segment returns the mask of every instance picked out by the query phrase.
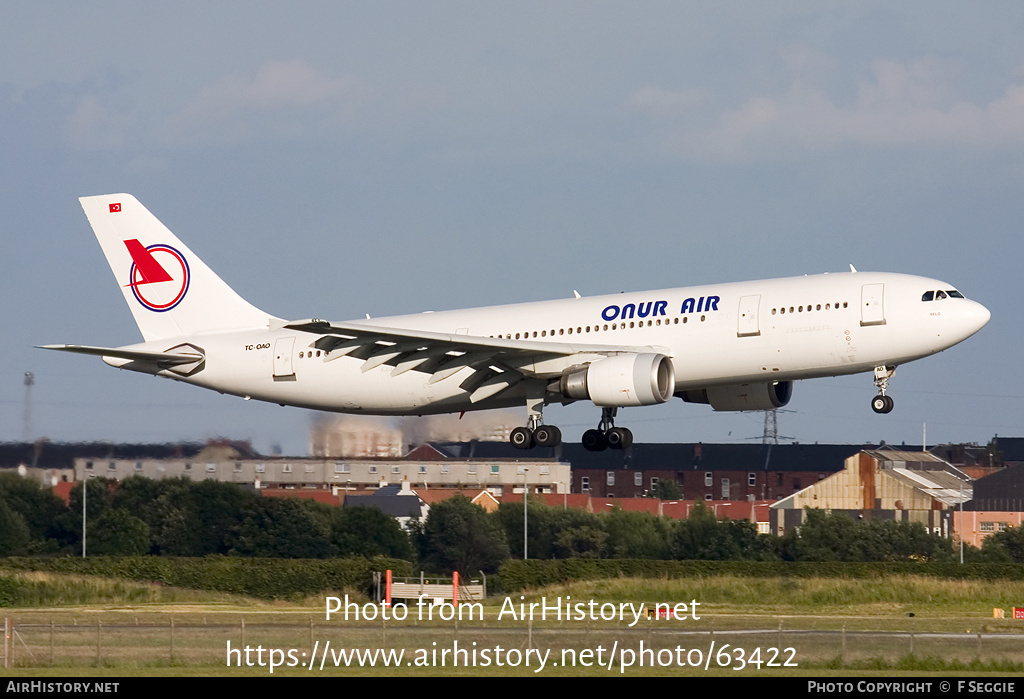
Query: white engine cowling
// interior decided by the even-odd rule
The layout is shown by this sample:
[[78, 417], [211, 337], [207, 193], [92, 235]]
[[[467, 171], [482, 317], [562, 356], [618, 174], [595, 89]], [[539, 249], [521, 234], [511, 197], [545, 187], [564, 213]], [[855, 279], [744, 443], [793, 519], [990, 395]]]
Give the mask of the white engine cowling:
[[753, 411], [770, 410], [785, 406], [792, 397], [792, 381], [742, 384], [684, 391], [680, 395], [685, 402], [709, 404], [717, 411]]
[[665, 355], [653, 353], [615, 355], [584, 366], [572, 367], [563, 372], [559, 382], [559, 390], [565, 398], [590, 400], [599, 407], [623, 407], [649, 405], [664, 403], [673, 396], [675, 385], [674, 369], [670, 359]]

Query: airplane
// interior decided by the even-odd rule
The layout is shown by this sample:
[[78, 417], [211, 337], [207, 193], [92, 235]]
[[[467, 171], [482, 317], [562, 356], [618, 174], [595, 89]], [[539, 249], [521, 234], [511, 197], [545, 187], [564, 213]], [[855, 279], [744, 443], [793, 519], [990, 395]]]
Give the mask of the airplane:
[[897, 273], [848, 272], [588, 297], [468, 309], [341, 322], [318, 319], [284, 320], [257, 309], [235, 292], [131, 194], [112, 194], [79, 199], [145, 341], [121, 347], [46, 345], [41, 348], [99, 356], [110, 366], [164, 377], [245, 398], [326, 411], [382, 415], [419, 415], [526, 406], [527, 423], [510, 431], [510, 442], [520, 449], [561, 444], [561, 430], [542, 419], [545, 405], [589, 401], [602, 412], [598, 426], [581, 435], [584, 447], [592, 451], [628, 448], [634, 439], [629, 428], [615, 426], [618, 408], [662, 404], [676, 397], [720, 411], [764, 411], [787, 405], [796, 380], [869, 372], [879, 393], [870, 402], [875, 413], [890, 413], [894, 404], [886, 389], [897, 366], [949, 349], [979, 331], [990, 320], [990, 312], [943, 281]]

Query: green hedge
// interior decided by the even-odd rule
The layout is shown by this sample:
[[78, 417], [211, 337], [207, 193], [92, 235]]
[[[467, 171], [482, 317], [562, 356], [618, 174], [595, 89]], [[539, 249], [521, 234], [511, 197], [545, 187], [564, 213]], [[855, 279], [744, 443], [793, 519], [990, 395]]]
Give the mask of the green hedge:
[[7, 576], [0, 576], [0, 607], [8, 607], [13, 606], [17, 598], [19, 586], [18, 582], [15, 578]]
[[969, 564], [918, 562], [852, 563], [834, 562], [672, 561], [621, 559], [578, 559], [511, 561], [502, 565], [499, 573], [503, 591], [512, 592], [571, 581], [626, 577], [651, 578], [683, 578], [725, 575], [771, 578], [783, 577], [868, 578], [898, 575], [922, 575], [945, 579], [1024, 580], [1024, 564]]
[[[180, 558], [166, 557], [12, 558], [0, 559], [0, 567], [10, 570], [34, 571], [97, 576], [143, 582], [155, 582], [180, 587], [237, 594], [267, 599], [292, 599], [324, 592], [352, 588], [369, 592], [372, 586], [372, 572], [390, 569], [398, 576], [412, 576], [411, 562], [386, 557], [329, 559], [277, 559], [212, 556], [201, 558]], [[4, 595], [6, 578], [0, 577], [0, 607]]]

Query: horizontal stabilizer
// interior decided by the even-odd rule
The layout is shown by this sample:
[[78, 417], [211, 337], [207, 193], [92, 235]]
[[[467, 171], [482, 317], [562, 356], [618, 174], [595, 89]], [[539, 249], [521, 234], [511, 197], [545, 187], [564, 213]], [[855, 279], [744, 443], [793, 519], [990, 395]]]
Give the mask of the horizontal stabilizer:
[[203, 355], [199, 353], [189, 353], [167, 352], [75, 345], [46, 345], [39, 348], [77, 353], [105, 357], [110, 357], [129, 360], [174, 365], [193, 363], [203, 359]]

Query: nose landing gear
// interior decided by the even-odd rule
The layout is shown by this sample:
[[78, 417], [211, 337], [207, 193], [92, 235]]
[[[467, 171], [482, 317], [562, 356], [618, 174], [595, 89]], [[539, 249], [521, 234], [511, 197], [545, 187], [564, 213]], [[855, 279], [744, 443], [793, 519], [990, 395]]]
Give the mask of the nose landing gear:
[[892, 398], [886, 394], [889, 379], [892, 377], [897, 367], [893, 365], [875, 367], [874, 372], [874, 382], [880, 393], [873, 398], [871, 403], [873, 411], [880, 414], [886, 414], [892, 411], [894, 406], [894, 402]]

